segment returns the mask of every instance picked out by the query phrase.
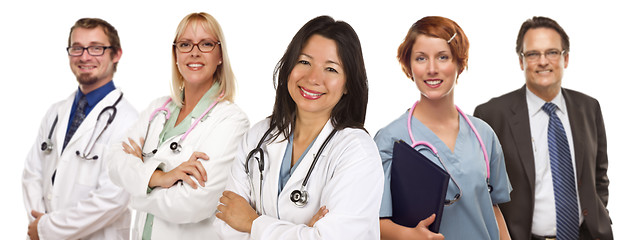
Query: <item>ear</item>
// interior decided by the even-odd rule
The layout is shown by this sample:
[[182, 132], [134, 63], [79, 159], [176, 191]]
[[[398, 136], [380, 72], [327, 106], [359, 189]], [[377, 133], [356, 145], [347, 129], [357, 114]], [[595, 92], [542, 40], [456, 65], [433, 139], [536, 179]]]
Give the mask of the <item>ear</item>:
[[519, 60], [520, 68], [523, 72], [524, 70], [524, 62], [523, 57], [519, 56]]
[[568, 67], [569, 55], [571, 55], [567, 52], [566, 54], [565, 52], [564, 59], [564, 69], [566, 69]]
[[112, 58], [112, 62], [115, 63], [119, 62], [120, 59], [123, 53], [122, 49], [120, 48]]

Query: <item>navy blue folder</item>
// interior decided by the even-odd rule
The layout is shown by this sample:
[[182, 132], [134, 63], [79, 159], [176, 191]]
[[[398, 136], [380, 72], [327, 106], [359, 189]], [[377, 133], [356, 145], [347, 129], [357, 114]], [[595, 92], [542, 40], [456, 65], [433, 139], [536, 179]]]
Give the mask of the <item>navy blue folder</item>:
[[402, 140], [394, 143], [392, 164], [391, 169], [391, 189], [393, 213], [391, 219], [395, 223], [408, 227], [415, 227], [420, 221], [425, 219], [435, 213], [436, 215], [435, 221], [429, 226], [429, 230], [438, 234], [443, 212], [445, 198], [450, 177], [448, 173]]

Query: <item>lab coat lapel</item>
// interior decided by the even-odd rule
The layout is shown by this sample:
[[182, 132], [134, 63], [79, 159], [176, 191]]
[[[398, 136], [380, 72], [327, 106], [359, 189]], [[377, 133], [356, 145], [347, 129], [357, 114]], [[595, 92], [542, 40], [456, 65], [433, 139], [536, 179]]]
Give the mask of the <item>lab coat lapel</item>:
[[534, 157], [532, 149], [532, 145], [530, 131], [530, 126], [528, 112], [528, 107], [526, 101], [526, 88], [524, 85], [518, 92], [517, 97], [510, 106], [511, 116], [509, 122], [510, 130], [513, 136], [513, 140], [518, 151], [520, 163], [523, 167], [525, 173], [529, 184], [531, 185], [531, 189], [534, 189], [535, 177], [535, 172]]
[[[67, 131], [68, 123], [72, 106], [74, 100], [75, 92], [72, 93], [64, 102], [64, 103], [59, 106], [56, 113], [57, 113], [58, 120], [55, 127], [55, 131], [52, 142], [57, 151], [58, 156], [61, 156], [65, 136]], [[55, 115], [50, 117], [55, 118]]]
[[[315, 156], [323, 143], [334, 128], [329, 120], [328, 121], [323, 128], [317, 137], [314, 143], [310, 149], [299, 164], [299, 165], [290, 177], [290, 178], [282, 190], [282, 195], [284, 191], [285, 192], [300, 189], [303, 181], [307, 175], [311, 166]], [[320, 161], [324, 161], [324, 157], [320, 157], [315, 165], [320, 165]], [[312, 176], [316, 177], [315, 175], [319, 170], [315, 167], [313, 171]], [[320, 154], [323, 156], [327, 155], [327, 151], [325, 150]], [[289, 196], [282, 196], [286, 199], [289, 199]], [[308, 179], [308, 187], [311, 181]], [[280, 169], [280, 164], [278, 168]]]
[[[278, 185], [280, 170], [287, 143], [284, 139], [283, 133], [278, 136], [274, 141], [266, 141], [266, 145], [264, 149], [264, 156], [265, 160], [264, 167], [264, 176], [263, 193], [263, 202], [269, 202], [276, 204], [263, 204], [265, 212], [270, 215], [275, 216], [277, 215], [278, 197]], [[255, 179], [255, 184], [259, 184], [259, 179], [258, 165], [255, 161], [253, 170], [254, 172], [253, 177]], [[268, 129], [263, 129], [264, 134]], [[256, 196], [261, 193], [255, 193]]]

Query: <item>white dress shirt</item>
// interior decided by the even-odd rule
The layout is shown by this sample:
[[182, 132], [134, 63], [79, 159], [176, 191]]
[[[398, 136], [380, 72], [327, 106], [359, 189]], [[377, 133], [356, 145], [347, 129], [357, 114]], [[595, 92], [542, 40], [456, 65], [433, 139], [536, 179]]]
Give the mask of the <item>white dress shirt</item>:
[[[535, 167], [535, 203], [533, 212], [532, 233], [536, 235], [545, 236], [556, 236], [556, 214], [554, 193], [548, 144], [548, 131], [549, 115], [541, 109], [546, 102], [530, 91], [527, 86], [526, 97], [534, 155]], [[562, 122], [568, 140], [575, 180], [577, 184], [576, 176], [577, 176], [575, 165], [574, 150], [572, 133], [567, 113], [566, 104], [563, 96], [560, 91], [556, 97], [551, 102], [557, 106], [556, 113]], [[579, 201], [579, 193], [577, 193], [578, 199], [578, 208], [580, 223], [584, 222]]]

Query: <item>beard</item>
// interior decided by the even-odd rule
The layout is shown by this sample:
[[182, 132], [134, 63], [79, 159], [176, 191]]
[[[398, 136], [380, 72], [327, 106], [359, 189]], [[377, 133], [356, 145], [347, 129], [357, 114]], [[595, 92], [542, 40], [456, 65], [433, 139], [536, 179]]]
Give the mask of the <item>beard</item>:
[[76, 77], [79, 84], [82, 85], [92, 85], [98, 82], [99, 79], [95, 76], [91, 76], [91, 74], [85, 73], [83, 73]]

